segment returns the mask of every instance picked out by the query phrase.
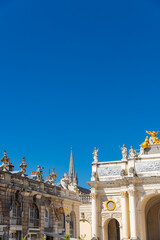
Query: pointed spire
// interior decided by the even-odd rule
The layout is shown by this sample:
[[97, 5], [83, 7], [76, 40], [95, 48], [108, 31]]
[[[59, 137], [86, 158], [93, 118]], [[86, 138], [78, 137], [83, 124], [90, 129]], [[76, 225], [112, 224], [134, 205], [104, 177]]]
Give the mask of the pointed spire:
[[73, 180], [75, 176], [74, 162], [73, 159], [72, 146], [71, 144], [71, 150], [70, 159], [69, 172], [69, 183], [73, 183]]

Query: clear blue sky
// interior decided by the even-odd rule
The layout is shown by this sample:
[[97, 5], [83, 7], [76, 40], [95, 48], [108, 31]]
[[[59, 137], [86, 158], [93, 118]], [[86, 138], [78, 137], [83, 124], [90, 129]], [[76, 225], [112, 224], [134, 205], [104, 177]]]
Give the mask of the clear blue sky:
[[129, 0], [98, 1], [52, 0], [46, 1], [38, 0], [0, 0], [0, 108], [1, 112], [0, 121], [0, 153], [2, 157], [4, 148], [17, 170], [23, 156], [29, 165], [27, 173], [36, 170], [38, 164], [44, 167], [44, 177], [48, 174], [49, 168], [55, 167], [59, 177], [62, 177], [64, 172], [68, 172], [70, 153], [70, 146], [73, 145], [73, 152], [74, 160], [79, 179], [79, 185], [86, 186], [85, 181], [90, 180], [91, 172], [92, 153], [95, 146], [99, 148], [99, 160], [101, 161], [121, 159], [121, 152], [118, 146], [125, 143], [128, 148], [132, 145], [137, 149], [146, 136], [145, 130], [160, 130], [160, 2], [156, 0]]

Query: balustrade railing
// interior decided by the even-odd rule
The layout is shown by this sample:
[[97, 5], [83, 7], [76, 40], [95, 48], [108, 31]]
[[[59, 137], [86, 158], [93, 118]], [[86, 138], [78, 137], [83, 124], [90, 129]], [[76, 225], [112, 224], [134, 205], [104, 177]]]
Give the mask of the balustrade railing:
[[91, 196], [88, 194], [80, 194], [79, 197], [80, 197], [80, 201], [83, 203], [87, 203], [91, 202]]

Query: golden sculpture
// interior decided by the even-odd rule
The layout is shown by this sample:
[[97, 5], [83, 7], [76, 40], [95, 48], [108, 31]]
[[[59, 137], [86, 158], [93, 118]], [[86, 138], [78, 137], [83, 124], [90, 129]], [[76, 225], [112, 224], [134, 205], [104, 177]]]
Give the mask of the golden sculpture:
[[151, 131], [146, 131], [146, 133], [148, 133], [151, 137], [153, 140], [153, 144], [159, 144], [160, 142], [160, 141], [156, 135], [160, 132], [159, 131], [155, 132], [156, 131], [150, 132]]
[[144, 149], [148, 148], [150, 145], [149, 140], [147, 135], [145, 140], [141, 145], [141, 147]]
[[159, 131], [155, 132], [155, 131], [150, 132], [152, 131], [146, 131], [146, 133], [150, 135], [150, 138], [148, 138], [148, 135], [145, 140], [141, 145], [142, 148], [145, 149], [149, 147], [151, 145], [156, 144], [160, 144], [160, 141], [156, 135], [160, 132]]

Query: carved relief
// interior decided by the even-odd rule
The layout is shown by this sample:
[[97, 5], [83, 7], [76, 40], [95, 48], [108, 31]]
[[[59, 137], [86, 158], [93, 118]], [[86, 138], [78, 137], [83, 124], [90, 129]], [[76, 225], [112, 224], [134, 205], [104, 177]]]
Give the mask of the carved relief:
[[98, 175], [101, 176], [109, 176], [120, 175], [121, 169], [121, 167], [119, 166], [113, 166], [115, 167], [110, 166], [108, 167], [98, 168]]
[[122, 169], [120, 173], [120, 174], [122, 177], [126, 175], [125, 169]]
[[136, 163], [135, 165], [137, 173], [138, 172], [146, 172], [155, 171], [159, 171], [160, 169], [160, 161], [155, 161], [153, 162], [149, 161], [151, 162]]
[[106, 214], [102, 214], [102, 224], [105, 225], [103, 224], [107, 221], [106, 220], [114, 218], [119, 221], [119, 222], [121, 226], [121, 219], [122, 221], [121, 213], [108, 213], [110, 214], [104, 213]]

